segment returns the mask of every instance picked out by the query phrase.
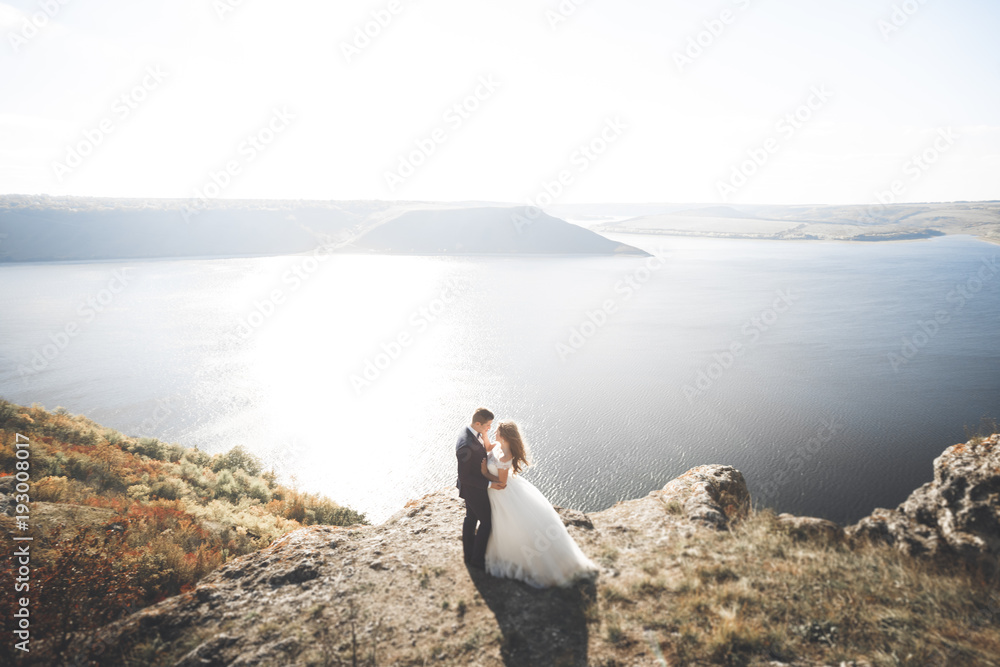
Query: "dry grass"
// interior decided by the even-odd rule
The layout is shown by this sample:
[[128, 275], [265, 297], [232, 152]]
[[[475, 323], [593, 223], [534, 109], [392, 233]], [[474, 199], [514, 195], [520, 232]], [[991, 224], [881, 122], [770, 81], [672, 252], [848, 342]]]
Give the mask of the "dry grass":
[[835, 664], [852, 660], [879, 665], [996, 665], [1000, 654], [1000, 596], [996, 582], [987, 582], [972, 574], [941, 571], [939, 567], [913, 560], [885, 546], [864, 546], [853, 550], [843, 545], [828, 546], [797, 540], [780, 527], [772, 510], [762, 510], [728, 532], [697, 531], [688, 537], [679, 536], [657, 551], [635, 550], [631, 556], [623, 551], [616, 564], [623, 574], [601, 582], [596, 606], [589, 617], [602, 628], [590, 656], [622, 660], [622, 646], [631, 638], [646, 636], [649, 642], [635, 642], [637, 651], [656, 654], [658, 648], [670, 664], [709, 664], [748, 665], [775, 660], [801, 660]]

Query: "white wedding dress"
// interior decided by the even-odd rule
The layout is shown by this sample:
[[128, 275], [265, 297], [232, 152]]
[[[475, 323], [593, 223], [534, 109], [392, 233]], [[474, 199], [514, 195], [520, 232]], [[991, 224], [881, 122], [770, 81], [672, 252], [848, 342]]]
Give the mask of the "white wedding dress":
[[499, 468], [508, 468], [506, 488], [498, 490], [489, 487], [488, 494], [492, 515], [492, 530], [487, 546], [485, 561], [486, 571], [493, 576], [517, 579], [537, 588], [568, 584], [579, 578], [595, 576], [600, 568], [586, 556], [569, 534], [558, 514], [540, 491], [528, 481], [513, 473], [510, 462], [500, 463], [494, 452], [505, 458], [497, 444], [487, 458], [487, 466], [491, 474], [498, 475]]

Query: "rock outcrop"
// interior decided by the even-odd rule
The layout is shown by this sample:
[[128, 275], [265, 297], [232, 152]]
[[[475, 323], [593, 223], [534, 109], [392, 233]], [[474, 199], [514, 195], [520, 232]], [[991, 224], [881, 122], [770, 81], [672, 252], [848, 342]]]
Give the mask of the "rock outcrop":
[[[193, 589], [116, 621], [81, 643], [80, 665], [118, 665], [122, 647], [128, 647], [133, 660], [141, 660], [145, 650], [172, 655], [167, 663], [181, 666], [341, 664], [338, 656], [355, 651], [364, 665], [374, 653], [377, 664], [420, 664], [447, 657], [452, 664], [479, 664], [487, 658], [529, 664], [529, 657], [543, 659], [538, 664], [578, 664], [587, 644], [587, 627], [583, 612], [586, 596], [593, 596], [593, 582], [571, 589], [537, 591], [514, 581], [496, 579], [463, 566], [460, 535], [463, 504], [451, 487], [414, 501], [381, 525], [357, 527], [311, 526], [290, 532], [260, 551], [234, 559], [206, 577]], [[586, 514], [559, 509], [573, 537], [587, 552], [592, 551], [594, 530]], [[535, 636], [525, 628], [549, 627], [553, 632]], [[480, 645], [491, 647], [482, 656]]]
[[686, 533], [699, 528], [724, 530], [749, 514], [751, 499], [742, 473], [731, 466], [712, 464], [696, 466], [666, 484], [663, 489], [654, 491], [642, 498], [620, 502], [610, 508], [594, 514], [595, 525], [617, 532], [634, 531], [659, 539], [666, 539], [673, 530]]
[[886, 542], [913, 556], [941, 557], [951, 559], [958, 556], [975, 566], [984, 566], [988, 572], [995, 571], [1000, 563], [1000, 433], [951, 446], [933, 461], [934, 479], [914, 491], [907, 500], [894, 509], [877, 508], [872, 514], [846, 529], [847, 535], [854, 541], [865, 540]]
[[718, 529], [727, 529], [730, 523], [745, 517], [749, 512], [751, 505], [751, 499], [742, 473], [731, 466], [715, 465], [702, 465], [691, 469], [668, 483], [662, 490], [654, 493], [662, 501], [669, 506], [671, 502], [677, 501], [681, 505], [682, 513], [692, 522]]
[[[571, 587], [537, 590], [516, 581], [494, 578], [462, 565], [460, 534], [464, 506], [452, 487], [410, 502], [382, 525], [349, 527], [311, 526], [290, 532], [258, 552], [233, 559], [186, 592], [122, 618], [79, 640], [79, 665], [150, 664], [188, 666], [313, 665], [346, 664], [591, 665], [594, 627], [610, 628], [599, 644], [626, 650], [632, 664], [652, 664], [659, 646], [619, 642], [612, 615], [596, 626], [594, 617], [616, 590], [652, 591], [693, 585], [656, 569], [654, 556], [670, 551], [676, 541], [695, 535], [723, 539], [750, 513], [751, 501], [742, 473], [730, 466], [706, 465], [693, 468], [655, 492], [590, 514], [557, 507], [564, 524], [583, 551], [603, 568], [596, 581], [582, 581]], [[935, 478], [896, 510], [880, 510], [847, 530], [825, 519], [779, 515], [773, 523], [800, 539], [817, 542], [817, 555], [829, 548], [840, 552], [862, 539], [886, 540], [913, 554], [946, 553], [995, 559], [1000, 543], [1000, 435], [950, 448], [935, 461]], [[711, 551], [681, 546], [681, 554], [699, 561], [696, 578], [706, 583], [739, 579], [725, 562], [712, 561]], [[607, 664], [620, 664], [618, 652], [601, 654]], [[775, 560], [771, 573], [788, 567]]]
[[[497, 579], [467, 569], [462, 563], [460, 534], [464, 506], [452, 487], [413, 501], [381, 525], [358, 527], [309, 526], [289, 533], [262, 550], [233, 560], [206, 577], [192, 590], [170, 598], [109, 625], [85, 641], [80, 664], [116, 664], [123, 645], [140, 657], [145, 646], [179, 656], [173, 663], [180, 666], [318, 664], [356, 644], [360, 653], [377, 652], [380, 664], [416, 664], [439, 657], [453, 664], [586, 664], [587, 635], [586, 608], [596, 595], [594, 582], [583, 582], [572, 588], [536, 591], [516, 581]], [[605, 567], [599, 577], [618, 577], [614, 564], [601, 561], [600, 554], [649, 536], [664, 540], [680, 531], [722, 529], [746, 515], [751, 502], [742, 473], [728, 465], [699, 466], [644, 498], [620, 502], [604, 511], [590, 514], [556, 506], [557, 512], [580, 547]], [[468, 655], [455, 655], [455, 643], [468, 647]], [[500, 648], [477, 653], [478, 644]], [[545, 628], [545, 632], [528, 632], [529, 628]], [[456, 632], [468, 637], [459, 642]]]

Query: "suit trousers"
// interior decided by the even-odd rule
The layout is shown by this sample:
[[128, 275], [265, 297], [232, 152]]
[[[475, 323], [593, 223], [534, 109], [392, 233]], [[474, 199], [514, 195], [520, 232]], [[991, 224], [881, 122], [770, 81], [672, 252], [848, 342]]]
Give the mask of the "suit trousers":
[[[465, 563], [484, 568], [486, 550], [492, 527], [491, 509], [486, 489], [476, 489], [470, 491], [465, 499], [466, 509], [466, 515], [463, 523], [462, 538]], [[475, 529], [478, 522], [478, 531]]]

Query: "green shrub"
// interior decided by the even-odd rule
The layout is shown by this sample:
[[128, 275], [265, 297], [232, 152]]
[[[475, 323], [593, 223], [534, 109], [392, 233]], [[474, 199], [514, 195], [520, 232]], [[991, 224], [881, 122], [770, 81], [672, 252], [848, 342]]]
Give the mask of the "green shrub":
[[187, 448], [184, 452], [181, 458], [184, 461], [188, 461], [193, 464], [200, 467], [207, 467], [213, 458], [205, 452], [197, 448]]
[[141, 437], [131, 449], [132, 453], [140, 454], [156, 460], [165, 460], [165, 444], [155, 438], [149, 437]]
[[185, 497], [185, 491], [190, 488], [181, 480], [173, 478], [170, 478], [157, 482], [150, 486], [152, 495], [161, 498], [172, 500], [177, 500]]
[[223, 470], [232, 470], [241, 469], [250, 475], [255, 476], [261, 475], [262, 465], [258, 458], [245, 450], [242, 446], [237, 445], [224, 454], [216, 455], [211, 462], [211, 469], [215, 472], [219, 472]]
[[238, 502], [240, 495], [240, 488], [233, 474], [230, 470], [226, 469], [218, 473], [214, 492], [216, 497], [234, 502]]
[[272, 500], [272, 494], [266, 483], [260, 479], [256, 479], [251, 482], [247, 491], [247, 495], [252, 498], [259, 500], [262, 504], [266, 504]]
[[174, 443], [164, 446], [164, 454], [165, 460], [175, 463], [181, 461], [187, 449], [178, 444]]
[[134, 484], [136, 485], [129, 486], [127, 490], [127, 495], [134, 500], [147, 500], [152, 492], [151, 488], [145, 484]]

